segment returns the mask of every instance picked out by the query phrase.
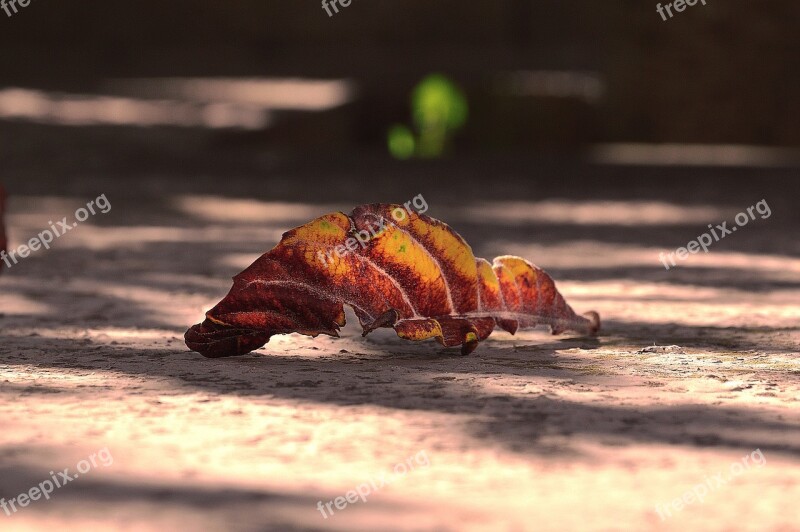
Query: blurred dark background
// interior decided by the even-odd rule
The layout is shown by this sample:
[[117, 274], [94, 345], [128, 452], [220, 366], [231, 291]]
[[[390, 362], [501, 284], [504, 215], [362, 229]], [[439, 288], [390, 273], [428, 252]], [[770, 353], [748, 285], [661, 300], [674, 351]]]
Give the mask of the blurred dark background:
[[[513, 173], [535, 161], [559, 161], [537, 187], [539, 192], [587, 188], [567, 182], [578, 174], [623, 179], [617, 190], [639, 189], [640, 173], [630, 173], [630, 157], [655, 179], [682, 180], [681, 171], [660, 172], [647, 150], [621, 153], [626, 169], [578, 171], [568, 165], [593, 159], [597, 146], [611, 143], [749, 145], [781, 150], [689, 153], [689, 166], [718, 166], [723, 174], [744, 176], [736, 161], [767, 167], [763, 180], [791, 178], [800, 141], [800, 64], [800, 4], [787, 0], [715, 0], [689, 8], [664, 22], [656, 11], [656, 2], [577, 0], [502, 0], [478, 3], [449, 1], [353, 2], [329, 18], [319, 1], [137, 2], [36, 0], [13, 16], [0, 15], [0, 168], [23, 189], [44, 178], [63, 188], [63, 176], [110, 173], [157, 180], [176, 175], [270, 175], [279, 170], [297, 174], [371, 172], [398, 176], [428, 168], [418, 177], [420, 184], [438, 172], [457, 180], [472, 172]], [[387, 148], [387, 132], [394, 123], [413, 127], [410, 99], [415, 85], [432, 72], [446, 75], [466, 96], [470, 113], [463, 127], [451, 133], [442, 156], [396, 164]], [[261, 80], [241, 99], [209, 85], [202, 98], [187, 99], [186, 88], [158, 80]], [[165, 119], [144, 125], [134, 123], [139, 107], [124, 108], [131, 101], [164, 103], [150, 112]], [[275, 183], [277, 196], [308, 195], [308, 190]], [[656, 153], [658, 161], [684, 162], [684, 152]], [[685, 176], [687, 190], [704, 190], [694, 170]], [[361, 199], [354, 187], [346, 187], [341, 199]], [[606, 149], [607, 163], [619, 162], [620, 152]], [[93, 110], [97, 98], [125, 98], [115, 107], [105, 99]], [[295, 85], [271, 85], [289, 79]]]

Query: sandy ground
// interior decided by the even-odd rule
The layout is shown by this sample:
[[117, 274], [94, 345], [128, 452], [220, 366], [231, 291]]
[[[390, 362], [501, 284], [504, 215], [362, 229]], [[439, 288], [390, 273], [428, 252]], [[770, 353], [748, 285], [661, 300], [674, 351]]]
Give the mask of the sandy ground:
[[[683, 245], [711, 222], [720, 222], [762, 198], [747, 194], [733, 202], [682, 204], [680, 199], [651, 203], [623, 200], [610, 204], [586, 198], [552, 201], [431, 202], [429, 214], [446, 220], [469, 239], [478, 255], [519, 254], [548, 269], [575, 310], [600, 312], [605, 327], [600, 338], [552, 337], [542, 330], [512, 335], [499, 331], [467, 358], [434, 343], [408, 344], [383, 331], [362, 339], [352, 316], [341, 339], [278, 336], [262, 350], [244, 357], [209, 361], [184, 348], [182, 333], [227, 292], [232, 276], [277, 242], [282, 231], [340, 206], [273, 199], [265, 188], [250, 199], [174, 190], [164, 194], [140, 183], [135, 195], [123, 185], [83, 184], [75, 194], [29, 190], [10, 201], [11, 244], [16, 246], [101, 193], [107, 193], [113, 210], [92, 218], [0, 276], [0, 495], [8, 501], [68, 467], [72, 474], [92, 454], [107, 458], [49, 496], [0, 519], [1, 530], [642, 530], [800, 530], [800, 255], [797, 218], [784, 216], [792, 199], [775, 197], [775, 217], [754, 221], [730, 240], [668, 272], [658, 262], [657, 251]], [[355, 488], [371, 493], [338, 509]], [[694, 489], [704, 500], [689, 496], [680, 509], [672, 503]], [[324, 518], [318, 507], [319, 500], [334, 510]], [[400, 202], [420, 191], [408, 189]]]

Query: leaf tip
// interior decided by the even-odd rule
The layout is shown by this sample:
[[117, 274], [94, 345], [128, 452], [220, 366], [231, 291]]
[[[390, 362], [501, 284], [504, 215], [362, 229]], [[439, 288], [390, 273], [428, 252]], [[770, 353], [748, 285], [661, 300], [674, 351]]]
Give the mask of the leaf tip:
[[478, 347], [479, 343], [478, 337], [473, 333], [468, 333], [465, 338], [465, 340], [461, 348], [461, 355], [466, 356], [470, 354]]
[[594, 311], [589, 311], [582, 316], [588, 320], [589, 320], [588, 329], [588, 333], [592, 336], [596, 336], [599, 331], [601, 326], [601, 322], [600, 317], [598, 313]]

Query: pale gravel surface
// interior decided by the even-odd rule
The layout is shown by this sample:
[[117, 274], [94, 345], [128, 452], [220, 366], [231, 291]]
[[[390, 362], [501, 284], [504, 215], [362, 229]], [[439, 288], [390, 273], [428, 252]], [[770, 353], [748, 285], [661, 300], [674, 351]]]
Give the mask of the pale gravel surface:
[[[184, 347], [181, 334], [229, 289], [229, 278], [277, 242], [282, 231], [329, 210], [328, 206], [254, 201], [175, 195], [157, 203], [110, 194], [112, 213], [90, 220], [55, 244], [0, 275], [0, 427], [0, 496], [10, 498], [104, 447], [113, 453], [114, 465], [97, 469], [10, 517], [0, 514], [1, 530], [800, 530], [800, 266], [796, 245], [797, 226], [753, 225], [739, 249], [720, 249], [670, 273], [659, 266], [654, 247], [635, 239], [593, 238], [592, 213], [603, 218], [603, 207], [585, 201], [589, 219], [542, 239], [513, 227], [482, 229], [476, 217], [491, 217], [498, 205], [467, 214], [456, 206], [432, 206], [430, 212], [462, 230], [480, 255], [520, 253], [553, 272], [563, 293], [577, 311], [598, 310], [604, 319], [604, 334], [598, 339], [550, 336], [543, 331], [523, 332], [514, 337], [498, 331], [466, 359], [433, 343], [411, 344], [383, 330], [363, 340], [351, 317], [342, 339], [278, 336], [259, 352], [234, 359], [206, 360]], [[10, 228], [15, 246], [91, 198], [20, 195], [11, 202]], [[330, 501], [422, 451], [429, 461], [379, 491], [325, 520], [316, 509], [317, 501]], [[655, 509], [720, 472], [728, 478], [730, 465], [760, 448], [767, 465], [754, 466], [662, 523]], [[627, 218], [647, 224], [647, 212], [634, 207]], [[710, 205], [711, 220], [730, 212]], [[685, 232], [669, 241], [681, 246]]]

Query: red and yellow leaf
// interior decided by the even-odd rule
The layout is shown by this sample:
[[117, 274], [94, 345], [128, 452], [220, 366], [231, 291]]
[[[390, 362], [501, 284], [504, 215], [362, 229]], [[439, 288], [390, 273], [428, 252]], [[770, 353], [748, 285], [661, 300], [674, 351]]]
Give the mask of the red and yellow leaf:
[[568, 330], [594, 335], [599, 328], [599, 317], [594, 311], [579, 317], [565, 301], [548, 274], [521, 258], [509, 256], [497, 257], [492, 264], [474, 256], [470, 247], [447, 223], [408, 211], [401, 205], [374, 204], [357, 207], [349, 217], [341, 212], [326, 215], [285, 233], [279, 244], [234, 278], [234, 284], [228, 295], [206, 314], [205, 320], [186, 331], [186, 346], [208, 357], [243, 355], [266, 344], [272, 335], [296, 332], [312, 336], [323, 334], [335, 336], [345, 323], [344, 304], [354, 309], [365, 335], [378, 327], [393, 327], [399, 337], [411, 340], [437, 339], [443, 346], [462, 346], [462, 353], [468, 354], [498, 326], [509, 332], [542, 324], [549, 325], [555, 334]]

